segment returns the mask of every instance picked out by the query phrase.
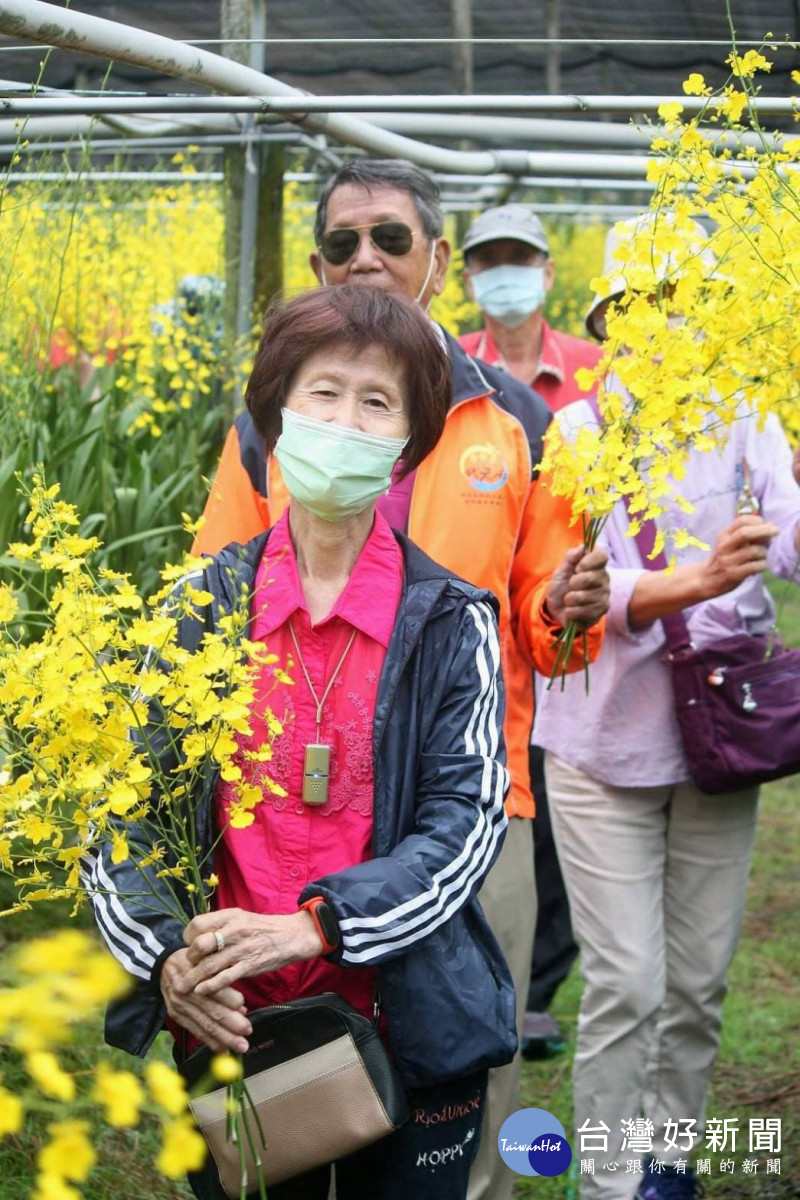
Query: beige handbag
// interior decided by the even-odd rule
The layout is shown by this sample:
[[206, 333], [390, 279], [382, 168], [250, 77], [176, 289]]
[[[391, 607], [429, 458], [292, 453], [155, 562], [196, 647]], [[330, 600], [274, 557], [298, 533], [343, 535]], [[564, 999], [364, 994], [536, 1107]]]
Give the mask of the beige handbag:
[[[410, 1117], [406, 1094], [374, 1025], [333, 992], [284, 1005], [264, 1008], [249, 1014], [253, 1030], [244, 1060], [244, 1075], [249, 1102], [245, 1105], [247, 1133], [243, 1140], [248, 1192], [258, 1189], [256, 1152], [267, 1187], [345, 1156], [392, 1133]], [[230, 1139], [226, 1103], [228, 1088], [218, 1086], [190, 1100], [191, 1111], [216, 1163], [223, 1191], [233, 1200], [241, 1195], [242, 1158], [239, 1144]], [[209, 1074], [212, 1052], [203, 1046], [188, 1056], [180, 1068], [191, 1088]]]

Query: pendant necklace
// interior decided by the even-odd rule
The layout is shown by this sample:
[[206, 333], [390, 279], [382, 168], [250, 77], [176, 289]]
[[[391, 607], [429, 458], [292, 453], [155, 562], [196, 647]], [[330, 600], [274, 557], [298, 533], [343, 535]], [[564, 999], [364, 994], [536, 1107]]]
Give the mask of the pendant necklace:
[[304, 662], [297, 637], [291, 620], [288, 621], [289, 629], [296, 650], [297, 658], [316, 708], [316, 742], [305, 745], [302, 800], [307, 806], [322, 806], [328, 801], [329, 788], [331, 746], [320, 742], [323, 707], [330, 692], [339, 675], [355, 639], [356, 629], [353, 629], [344, 651], [320, 698], [318, 697]]

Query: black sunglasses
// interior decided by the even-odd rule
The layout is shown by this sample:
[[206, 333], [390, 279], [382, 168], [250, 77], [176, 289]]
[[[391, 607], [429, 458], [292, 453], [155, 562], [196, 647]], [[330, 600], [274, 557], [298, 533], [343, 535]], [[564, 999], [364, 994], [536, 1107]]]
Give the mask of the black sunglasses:
[[385, 221], [377, 224], [331, 230], [322, 235], [319, 248], [326, 260], [333, 265], [342, 265], [354, 256], [359, 246], [361, 231], [367, 229], [372, 243], [380, 250], [393, 256], [399, 257], [408, 254], [413, 247], [414, 234], [411, 228], [403, 222], [395, 221]]

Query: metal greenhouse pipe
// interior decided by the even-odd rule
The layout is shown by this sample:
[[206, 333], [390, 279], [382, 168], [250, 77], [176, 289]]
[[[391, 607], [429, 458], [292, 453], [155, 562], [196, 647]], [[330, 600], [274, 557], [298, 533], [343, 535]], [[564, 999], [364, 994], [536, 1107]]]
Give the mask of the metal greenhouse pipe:
[[[43, 107], [58, 102], [45, 96], [39, 100], [9, 100], [0, 105], [9, 114], [22, 112], [12, 106], [37, 103], [32, 112], [110, 112], [113, 104], [122, 106], [118, 111], [136, 113], [163, 111], [202, 111], [204, 104], [217, 111], [260, 111], [274, 103], [271, 111], [285, 111], [294, 123], [378, 155], [407, 158], [431, 170], [484, 174], [500, 171], [515, 175], [542, 168], [529, 152], [516, 150], [474, 151], [451, 150], [427, 145], [341, 113], [348, 105], [366, 111], [424, 108], [428, 112], [464, 111], [467, 100], [488, 111], [505, 111], [518, 104], [521, 111], [651, 111], [661, 100], [656, 97], [440, 97], [312, 97], [257, 71], [210, 52], [146, 31], [35, 0], [0, 0], [0, 33], [115, 59], [226, 92], [227, 96], [198, 97], [60, 98], [61, 108], [54, 110]], [[759, 100], [761, 112], [791, 112], [791, 100]], [[588, 155], [579, 162], [551, 163], [547, 169], [589, 172]], [[698, 107], [703, 98], [681, 97], [686, 112]], [[627, 164], [625, 174], [643, 170], [640, 165]], [[616, 169], [605, 164], [603, 174]]]
[[[555, 143], [560, 146], [614, 147], [647, 150], [653, 133], [649, 127], [610, 122], [541, 118], [369, 113], [367, 118], [376, 126], [404, 135], [427, 138], [470, 138], [478, 141], [541, 144]], [[97, 140], [117, 137], [121, 133], [133, 138], [171, 135], [193, 140], [216, 133], [233, 136], [244, 128], [236, 114], [206, 113], [171, 121], [169, 115], [142, 117], [34, 116], [26, 121], [25, 136], [33, 142], [40, 138], [90, 135]], [[723, 132], [708, 132], [708, 140], [715, 145], [736, 147], [738, 143], [760, 145], [758, 134], [745, 132], [735, 137]], [[291, 137], [287, 122], [282, 121], [277, 128], [288, 132], [265, 134], [265, 128], [275, 129], [271, 121], [257, 124], [258, 136], [266, 141], [272, 136]], [[0, 141], [14, 141], [16, 128], [13, 121], [0, 119]], [[785, 139], [779, 136], [774, 143], [779, 149]], [[52, 99], [60, 93], [50, 93]]]
[[[303, 112], [303, 94], [277, 80], [213, 53], [146, 31], [35, 0], [0, 0], [0, 33], [123, 61], [228, 93], [279, 98]], [[299, 117], [294, 123], [380, 156], [408, 158], [425, 168], [484, 174], [496, 170], [507, 170], [515, 174], [527, 168], [527, 154], [515, 151], [487, 152], [451, 151], [425, 145], [378, 128], [357, 118], [320, 114]]]
[[[652, 126], [620, 122], [539, 117], [398, 113], [369, 112], [364, 117], [376, 125], [407, 136], [429, 138], [464, 138], [496, 144], [505, 142], [530, 143], [551, 143], [573, 145], [649, 149], [654, 133]], [[722, 130], [702, 130], [710, 143], [717, 146], [762, 145], [761, 136], [747, 131], [734, 135]], [[775, 139], [776, 146], [785, 141], [782, 136]]]
[[[235, 132], [242, 129], [242, 123], [233, 114], [204, 114], [196, 120], [171, 120], [168, 116], [103, 118], [71, 115], [30, 117], [25, 124], [24, 137], [32, 142], [38, 139], [52, 138], [65, 139], [72, 137], [90, 136], [97, 139], [118, 138], [121, 133], [133, 138], [158, 136], [183, 135], [189, 141], [195, 133], [207, 134]], [[0, 118], [0, 141], [14, 141], [18, 132], [18, 124], [13, 120]]]
[[[61, 97], [46, 93], [32, 97], [4, 99], [0, 104], [5, 111], [19, 115], [38, 113], [197, 113], [234, 112], [277, 113], [346, 141], [345, 128], [351, 124], [356, 131], [367, 122], [341, 123], [341, 133], [334, 134], [334, 125], [341, 121], [334, 115], [322, 126], [316, 118], [325, 114], [361, 113], [440, 114], [486, 113], [492, 114], [559, 112], [615, 112], [627, 115], [643, 112], [654, 112], [664, 103], [680, 103], [687, 114], [702, 112], [708, 105], [706, 98], [687, 96], [561, 96], [500, 94], [463, 96], [459, 95], [311, 95], [290, 88], [288, 94], [272, 95], [268, 91], [256, 92], [252, 88], [248, 91], [208, 96], [201, 95], [131, 96], [109, 95]], [[795, 110], [793, 98], [759, 97], [751, 102], [760, 115], [792, 115]], [[5, 0], [0, 6], [0, 32], [4, 32], [4, 12], [10, 3], [37, 4], [42, 0]], [[255, 73], [256, 78], [270, 85], [289, 87], [268, 76]], [[208, 86], [223, 87], [222, 82], [209, 82]], [[230, 64], [247, 72], [251, 68]], [[129, 55], [125, 61], [140, 61]], [[192, 74], [192, 80], [207, 82]]]
[[180, 184], [218, 183], [223, 181], [223, 172], [197, 172], [188, 176], [176, 171], [169, 172], [147, 171], [83, 171], [77, 172], [69, 171], [47, 172], [31, 171], [33, 172], [10, 172], [3, 175], [3, 183], [44, 182], [68, 183], [83, 182], [122, 182]]
[[[647, 148], [652, 137], [651, 129], [622, 123], [536, 118], [408, 114], [369, 113], [367, 119], [378, 127], [405, 135], [440, 138], [469, 138], [480, 141], [506, 141]], [[61, 112], [59, 101], [67, 99], [71, 101], [70, 111], [78, 111], [77, 119], [66, 115], [30, 116], [25, 136], [48, 136], [49, 122], [58, 134], [67, 135], [71, 119], [76, 131], [94, 129], [97, 136], [104, 136], [104, 127], [99, 123], [102, 118], [86, 116], [86, 98], [67, 93], [51, 91], [45, 98]], [[175, 128], [229, 131], [244, 127], [234, 113], [202, 113], [195, 122], [185, 118]], [[172, 126], [167, 114], [140, 117], [147, 128], [159, 129], [163, 123]], [[41, 113], [42, 99], [36, 99], [34, 113]], [[135, 112], [144, 113], [141, 104], [134, 104]], [[30, 97], [13, 96], [15, 103]], [[126, 107], [132, 103], [133, 97], [125, 97]], [[137, 137], [139, 130], [131, 127], [130, 132]], [[124, 123], [115, 117], [114, 125]], [[0, 97], [0, 113], [4, 101]], [[5, 122], [0, 117], [0, 129]]]

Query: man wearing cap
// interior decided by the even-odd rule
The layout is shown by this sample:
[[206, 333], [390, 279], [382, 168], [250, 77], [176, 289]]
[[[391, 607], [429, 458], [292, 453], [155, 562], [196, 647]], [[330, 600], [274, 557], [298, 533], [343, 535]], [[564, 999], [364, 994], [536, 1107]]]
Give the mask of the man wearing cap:
[[[528, 205], [513, 203], [484, 211], [470, 227], [463, 242], [467, 287], [483, 311], [485, 328], [458, 339], [467, 352], [491, 364], [499, 366], [536, 390], [554, 412], [587, 395], [574, 380], [576, 369], [595, 366], [603, 351], [588, 341], [552, 329], [543, 316], [544, 300], [555, 279], [555, 263], [550, 257], [547, 236], [539, 218]], [[547, 1010], [578, 954], [572, 931], [568, 900], [553, 838], [545, 786], [542, 750], [530, 746], [530, 774], [537, 806], [534, 827], [534, 859], [538, 914], [522, 1040], [522, 1056], [535, 1059], [563, 1051], [564, 1043], [559, 1026]]]
[[574, 400], [587, 397], [573, 379], [578, 368], [593, 368], [603, 352], [588, 341], [552, 329], [543, 316], [544, 301], [555, 279], [555, 263], [549, 256], [548, 238], [540, 220], [529, 206], [516, 203], [485, 210], [467, 231], [462, 248], [468, 289], [484, 314], [485, 328], [459, 338], [464, 350], [483, 361], [500, 366], [538, 392], [554, 413]]

